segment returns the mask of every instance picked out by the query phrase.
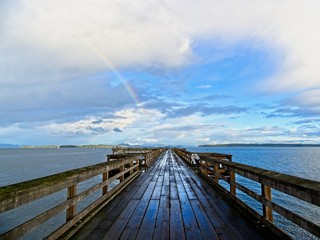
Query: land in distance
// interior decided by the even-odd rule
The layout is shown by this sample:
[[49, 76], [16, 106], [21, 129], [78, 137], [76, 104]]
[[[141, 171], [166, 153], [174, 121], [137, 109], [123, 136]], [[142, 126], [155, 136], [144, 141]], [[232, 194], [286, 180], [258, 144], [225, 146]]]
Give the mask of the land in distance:
[[212, 144], [198, 145], [198, 147], [320, 147], [320, 144], [291, 144], [271, 143], [253, 144], [245, 144], [237, 143], [233, 143], [231, 144]]

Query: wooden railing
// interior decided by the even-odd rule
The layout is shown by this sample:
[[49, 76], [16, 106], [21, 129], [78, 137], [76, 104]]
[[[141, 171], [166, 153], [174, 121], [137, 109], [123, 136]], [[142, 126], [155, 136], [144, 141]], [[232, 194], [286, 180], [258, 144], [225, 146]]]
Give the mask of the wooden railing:
[[[280, 236], [282, 235], [282, 231], [273, 224], [273, 213], [274, 211], [316, 236], [320, 238], [320, 226], [317, 224], [272, 201], [272, 188], [319, 207], [320, 205], [320, 182], [314, 181], [293, 176], [259, 168], [233, 162], [231, 162], [231, 155], [216, 154], [210, 153], [196, 153], [200, 157], [199, 166], [200, 173], [204, 177], [221, 193], [236, 204], [244, 213], [249, 213], [257, 221], [264, 225], [269, 229]], [[237, 188], [262, 204], [262, 214], [260, 214], [237, 197]], [[236, 174], [240, 175], [261, 185], [261, 194], [259, 194], [236, 181]], [[188, 163], [191, 161], [191, 155], [195, 153], [188, 152], [175, 149], [175, 152]], [[219, 179], [229, 184], [228, 190], [221, 185]]]
[[[148, 167], [153, 164], [153, 163], [157, 158], [165, 149], [163, 148], [130, 148], [126, 149], [121, 147], [121, 151], [113, 151], [113, 154], [108, 154], [107, 157], [107, 161], [110, 161], [124, 157], [129, 155], [134, 156], [139, 156], [139, 163], [140, 167]], [[120, 148], [116, 148], [114, 149], [118, 149]]]
[[[200, 157], [198, 153], [190, 152], [189, 152], [184, 149], [177, 148], [173, 148], [173, 151], [188, 164], [192, 166], [196, 166], [195, 165], [199, 166], [200, 162], [201, 161], [196, 161], [199, 156], [200, 159]], [[232, 161], [232, 155], [228, 154], [212, 153], [206, 153], [206, 155], [217, 158], [222, 159], [229, 160], [227, 161]], [[199, 153], [201, 154], [203, 154], [204, 153]]]
[[146, 153], [156, 150], [160, 149], [158, 148], [134, 148], [118, 147], [114, 147], [116, 148], [112, 148], [113, 155], [114, 154], [126, 154], [131, 153], [129, 154], [136, 153], [140, 153], [138, 154], [145, 153]]
[[[140, 155], [132, 154], [116, 156], [117, 159], [103, 163], [77, 169], [25, 182], [7, 186], [0, 187], [0, 214], [41, 198], [55, 193], [67, 188], [67, 193], [66, 200], [26, 222], [0, 235], [0, 239], [16, 239], [28, 233], [61, 212], [66, 210], [66, 222], [47, 237], [47, 239], [56, 239], [67, 232], [71, 235], [77, 230], [72, 231], [75, 225], [80, 227], [87, 222], [90, 218], [107, 204], [111, 200], [140, 173], [139, 169], [140, 163]], [[101, 190], [102, 196], [97, 199], [82, 211], [77, 212], [77, 203], [89, 196], [98, 191]], [[103, 180], [90, 188], [81, 192], [77, 192], [77, 185], [82, 182], [100, 175]], [[160, 149], [150, 152], [146, 158], [147, 163], [150, 164], [164, 151]], [[108, 185], [117, 178], [121, 182], [110, 190]]]

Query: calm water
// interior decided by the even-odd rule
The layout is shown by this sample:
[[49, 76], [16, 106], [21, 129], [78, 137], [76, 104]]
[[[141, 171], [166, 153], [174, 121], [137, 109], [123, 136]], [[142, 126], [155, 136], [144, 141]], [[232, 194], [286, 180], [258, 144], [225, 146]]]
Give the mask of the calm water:
[[[105, 161], [105, 155], [111, 153], [110, 149], [93, 149], [71, 148], [64, 148], [60, 149], [0, 149], [0, 186], [3, 186], [15, 183], [46, 176], [60, 172], [103, 162]], [[310, 179], [320, 181], [320, 148], [312, 147], [301, 147], [297, 148], [289, 147], [231, 147], [222, 147], [220, 148], [189, 148], [186, 150], [200, 152], [215, 152], [233, 154], [233, 161]], [[20, 224], [45, 210], [47, 205], [57, 204], [65, 199], [66, 195], [65, 190], [58, 193], [4, 214], [0, 215], [0, 234]], [[273, 191], [273, 200], [278, 203], [291, 209], [295, 209], [297, 213], [307, 218], [320, 224], [320, 212], [318, 208], [300, 201], [292, 197], [286, 196], [276, 191]], [[279, 226], [287, 231], [296, 239], [317, 239], [281, 217], [275, 213], [275, 223]], [[62, 213], [55, 218], [49, 221], [41, 228], [26, 236], [24, 239], [40, 239], [47, 235], [50, 231], [63, 223], [66, 214]], [[240, 198], [259, 212], [261, 212], [261, 204], [239, 192], [236, 192]], [[237, 176], [238, 181], [256, 191], [260, 193], [260, 186], [250, 181]], [[79, 186], [79, 190], [88, 188], [96, 182], [101, 181], [100, 176], [90, 181], [85, 182]], [[81, 210], [83, 208], [102, 193], [98, 193], [78, 206]]]

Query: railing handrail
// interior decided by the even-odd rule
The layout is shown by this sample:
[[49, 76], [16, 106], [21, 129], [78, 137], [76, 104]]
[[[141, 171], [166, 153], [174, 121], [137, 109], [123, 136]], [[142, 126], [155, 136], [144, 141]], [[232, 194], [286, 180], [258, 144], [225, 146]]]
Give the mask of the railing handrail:
[[271, 187], [280, 191], [298, 198], [318, 206], [320, 206], [320, 182], [315, 181], [298, 177], [261, 168], [235, 162], [230, 162], [225, 160], [219, 159], [213, 159], [204, 155], [200, 154], [201, 160], [204, 161], [221, 164], [224, 166], [228, 166], [227, 169], [252, 180], [263, 184]]
[[130, 147], [132, 148], [126, 147], [114, 147], [116, 148], [112, 148], [112, 152], [114, 153], [118, 153], [117, 152], [126, 154], [127, 153], [145, 153], [150, 152], [161, 148], [138, 148]]
[[[227, 195], [229, 199], [233, 200], [244, 212], [248, 213], [258, 221], [261, 222], [274, 231], [278, 236], [282, 236], [283, 232], [273, 224], [273, 211], [277, 212], [281, 215], [318, 237], [320, 237], [320, 226], [317, 224], [272, 201], [272, 189], [274, 189], [316, 206], [320, 206], [320, 182], [302, 178], [278, 172], [234, 162], [231, 161], [232, 155], [225, 154], [205, 153], [197, 153], [189, 152], [179, 149], [174, 149], [177, 154], [190, 165], [192, 154], [197, 154], [199, 158], [200, 173], [207, 179], [222, 193]], [[257, 212], [250, 206], [245, 203], [237, 197], [237, 188], [262, 204], [263, 215]], [[235, 173], [261, 184], [261, 195], [237, 182]], [[230, 190], [222, 187], [219, 183], [220, 178], [230, 185]]]
[[[126, 157], [114, 161], [101, 163], [75, 169], [31, 180], [6, 186], [0, 187], [0, 213], [4, 212], [43, 197], [54, 193], [73, 185], [81, 182], [98, 175], [106, 171], [112, 170], [117, 168], [134, 160], [138, 160], [137, 156], [132, 157]], [[20, 196], [24, 196], [38, 191], [39, 195], [33, 197], [23, 198]], [[11, 204], [10, 204], [9, 200], [12, 200]]]
[[[147, 167], [151, 165], [156, 158], [154, 158], [166, 149], [163, 148], [148, 148], [148, 151], [144, 152], [143, 151], [139, 153], [138, 152], [130, 153], [125, 153], [123, 152], [115, 154], [113, 151], [113, 154], [108, 154], [107, 157], [107, 161], [113, 161], [117, 159], [122, 158], [129, 155], [132, 156], [138, 156], [140, 164], [140, 167]], [[130, 151], [130, 148], [129, 149]]]

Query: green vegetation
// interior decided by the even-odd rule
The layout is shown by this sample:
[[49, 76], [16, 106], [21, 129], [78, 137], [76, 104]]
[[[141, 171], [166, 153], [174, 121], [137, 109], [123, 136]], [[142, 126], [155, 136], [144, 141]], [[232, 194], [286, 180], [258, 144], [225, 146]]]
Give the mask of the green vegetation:
[[253, 144], [241, 144], [236, 143], [232, 144], [214, 144], [200, 145], [197, 147], [320, 147], [320, 144], [283, 144], [271, 143]]
[[23, 146], [23, 148], [111, 148], [116, 147], [112, 145], [98, 144], [90, 144], [88, 145], [51, 145], [35, 146]]

